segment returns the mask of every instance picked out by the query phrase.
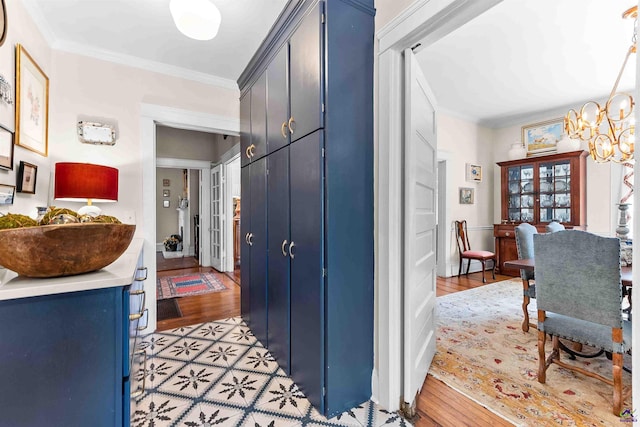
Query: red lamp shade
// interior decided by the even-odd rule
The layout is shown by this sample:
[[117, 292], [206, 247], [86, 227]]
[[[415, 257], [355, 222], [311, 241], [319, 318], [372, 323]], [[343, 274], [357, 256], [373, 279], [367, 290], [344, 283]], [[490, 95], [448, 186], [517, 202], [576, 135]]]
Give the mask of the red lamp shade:
[[118, 200], [118, 169], [111, 167], [86, 163], [72, 163], [64, 162], [55, 164], [55, 179], [54, 198], [58, 200], [80, 202], [90, 201], [99, 202], [113, 202]]

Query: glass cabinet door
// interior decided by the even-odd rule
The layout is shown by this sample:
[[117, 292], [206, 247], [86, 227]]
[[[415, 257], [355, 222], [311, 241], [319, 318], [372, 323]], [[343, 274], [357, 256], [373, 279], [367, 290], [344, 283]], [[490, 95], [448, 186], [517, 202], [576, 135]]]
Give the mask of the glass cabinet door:
[[554, 220], [563, 223], [571, 222], [572, 218], [571, 213], [571, 166], [569, 160], [539, 164], [539, 221], [543, 223], [550, 222]]
[[514, 222], [534, 222], [535, 200], [534, 169], [532, 164], [508, 167], [508, 220]]

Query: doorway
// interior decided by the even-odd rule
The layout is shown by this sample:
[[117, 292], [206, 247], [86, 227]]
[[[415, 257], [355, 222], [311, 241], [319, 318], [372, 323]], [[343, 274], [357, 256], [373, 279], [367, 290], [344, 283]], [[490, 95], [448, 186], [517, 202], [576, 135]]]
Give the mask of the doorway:
[[[156, 125], [163, 125], [181, 129], [194, 130], [235, 136], [239, 136], [240, 130], [240, 121], [238, 117], [227, 117], [151, 104], [141, 104], [140, 134], [141, 140], [142, 183], [143, 189], [141, 202], [144, 221], [142, 229], [142, 237], [144, 238], [143, 261], [149, 272], [148, 279], [145, 283], [145, 290], [149, 309], [146, 327], [140, 334], [147, 334], [155, 331], [157, 326], [156, 315], [156, 284], [157, 280], [156, 269], [156, 205], [157, 201], [156, 188]], [[203, 215], [200, 219], [200, 229], [209, 230], [210, 224], [209, 219]], [[202, 238], [202, 257], [210, 259], [210, 251]], [[206, 188], [210, 188], [210, 174], [203, 174], [201, 185]], [[210, 204], [210, 197], [207, 192], [203, 192], [201, 199], [202, 203]], [[211, 168], [207, 162], [206, 170]]]

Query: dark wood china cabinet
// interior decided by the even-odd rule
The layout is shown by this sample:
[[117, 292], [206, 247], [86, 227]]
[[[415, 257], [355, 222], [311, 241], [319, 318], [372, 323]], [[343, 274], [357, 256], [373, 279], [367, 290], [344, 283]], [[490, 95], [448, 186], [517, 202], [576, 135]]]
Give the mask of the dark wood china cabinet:
[[501, 162], [496, 163], [501, 167], [501, 224], [494, 224], [495, 250], [498, 260], [497, 268], [500, 274], [519, 276], [519, 270], [504, 267], [504, 261], [517, 259], [517, 252], [514, 229], [520, 223], [527, 222], [535, 226], [539, 232], [545, 232], [546, 225], [555, 219], [567, 228], [586, 229], [586, 158], [588, 154], [586, 151], [574, 151]]

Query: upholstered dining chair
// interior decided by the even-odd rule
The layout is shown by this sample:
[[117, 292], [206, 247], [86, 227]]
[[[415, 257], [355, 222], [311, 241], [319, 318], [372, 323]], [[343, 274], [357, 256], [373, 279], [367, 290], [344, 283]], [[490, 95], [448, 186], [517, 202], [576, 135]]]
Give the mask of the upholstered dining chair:
[[[554, 363], [564, 368], [598, 379], [613, 387], [612, 414], [619, 416], [624, 401], [631, 391], [622, 385], [623, 354], [631, 349], [631, 324], [622, 317], [622, 292], [619, 239], [604, 237], [578, 230], [565, 230], [554, 233], [533, 235], [536, 269], [536, 295], [538, 310], [538, 382], [545, 384], [547, 367]], [[565, 363], [560, 358], [560, 337], [612, 353], [612, 380], [587, 369]], [[545, 345], [547, 335], [552, 336], [552, 353], [546, 358]]]
[[547, 233], [551, 232], [555, 232], [563, 230], [565, 230], [565, 226], [560, 223], [556, 221], [551, 221], [546, 225], [545, 229]]
[[[528, 223], [522, 223], [515, 227], [515, 237], [518, 255], [518, 259], [529, 259], [534, 258], [533, 236], [538, 233], [536, 227]], [[523, 302], [522, 306], [524, 317], [522, 328], [523, 332], [528, 332], [530, 324], [529, 321], [528, 306], [530, 299], [536, 297], [535, 290], [535, 284], [530, 282], [535, 279], [534, 271], [521, 269], [520, 272], [523, 284]]]
[[466, 272], [465, 274], [468, 275], [470, 266], [472, 260], [480, 261], [482, 265], [482, 280], [484, 284], [486, 282], [485, 273], [487, 261], [492, 261], [492, 273], [493, 279], [495, 279], [496, 257], [495, 253], [493, 252], [482, 250], [472, 250], [469, 243], [466, 220], [455, 221], [455, 225], [457, 240], [458, 251], [460, 258], [458, 277], [461, 273], [463, 264], [465, 258], [468, 262]]

